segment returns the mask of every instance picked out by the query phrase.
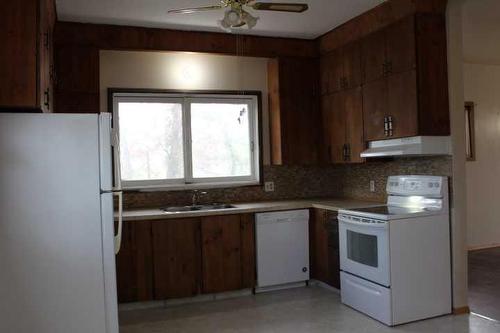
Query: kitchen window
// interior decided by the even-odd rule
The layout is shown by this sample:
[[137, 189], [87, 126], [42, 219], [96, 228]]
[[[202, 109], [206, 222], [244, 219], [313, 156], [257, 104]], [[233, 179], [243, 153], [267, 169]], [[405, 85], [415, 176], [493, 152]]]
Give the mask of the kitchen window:
[[114, 92], [110, 94], [112, 101], [115, 137], [115, 179], [119, 178], [123, 189], [176, 188], [180, 189], [248, 185], [256, 185], [260, 183], [259, 110], [259, 94], [238, 95], [234, 94], [164, 93], [134, 93]]

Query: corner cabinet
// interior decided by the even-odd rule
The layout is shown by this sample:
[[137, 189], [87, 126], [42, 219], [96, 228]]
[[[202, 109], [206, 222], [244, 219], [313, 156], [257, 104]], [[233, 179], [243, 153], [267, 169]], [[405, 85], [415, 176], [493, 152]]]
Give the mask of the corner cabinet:
[[322, 209], [311, 209], [309, 229], [310, 239], [310, 247], [311, 277], [328, 284], [340, 290], [340, 266], [339, 243], [339, 236], [337, 212], [330, 211]]
[[53, 0], [20, 0], [16, 1], [5, 1], [2, 5], [2, 10], [6, 14], [0, 24], [0, 36], [2, 43], [0, 50], [0, 110], [9, 111], [36, 111], [51, 112], [53, 104], [54, 69], [53, 62], [53, 32], [56, 19], [55, 4]]
[[366, 141], [379, 140], [424, 135], [450, 135], [448, 101], [446, 34], [445, 20], [442, 15], [424, 14], [417, 14], [405, 18], [383, 29], [365, 37], [362, 41], [363, 59], [363, 105], [364, 137]]
[[118, 299], [120, 303], [190, 297], [202, 294], [214, 293], [255, 287], [256, 280], [255, 251], [255, 226], [253, 214], [239, 214], [235, 215], [211, 216], [199, 218], [189, 218], [145, 221], [125, 222], [123, 230], [123, 243], [116, 260], [117, 265]]
[[309, 165], [318, 163], [321, 155], [320, 146], [321, 139], [318, 127], [321, 117], [319, 103], [320, 96], [317, 72], [319, 67], [317, 59], [311, 58], [297, 58], [281, 57], [269, 60], [268, 65], [269, 113], [271, 144], [271, 159], [273, 165]]

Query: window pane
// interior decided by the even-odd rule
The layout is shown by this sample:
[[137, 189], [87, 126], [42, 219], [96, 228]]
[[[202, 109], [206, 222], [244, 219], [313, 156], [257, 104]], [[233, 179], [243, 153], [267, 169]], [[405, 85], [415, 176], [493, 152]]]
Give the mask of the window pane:
[[230, 177], [251, 175], [251, 146], [248, 104], [201, 103], [191, 103], [191, 110], [192, 161], [194, 178]]
[[121, 174], [122, 179], [126, 181], [172, 179], [184, 178], [183, 132], [182, 125], [182, 104], [172, 103], [148, 103], [120, 102], [118, 106], [120, 135], [120, 152]]

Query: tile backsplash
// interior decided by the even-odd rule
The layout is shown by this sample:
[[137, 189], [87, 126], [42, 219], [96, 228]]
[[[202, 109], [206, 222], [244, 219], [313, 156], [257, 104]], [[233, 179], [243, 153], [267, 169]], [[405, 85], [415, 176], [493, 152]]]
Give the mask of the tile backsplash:
[[[385, 187], [387, 177], [391, 175], [404, 174], [415, 174], [451, 176], [452, 158], [448, 157], [425, 157], [399, 158], [384, 160], [372, 160], [366, 163], [349, 165], [311, 166], [267, 166], [263, 167], [264, 181], [273, 181], [275, 185], [275, 192], [265, 192], [262, 186], [255, 186], [204, 190], [208, 193], [200, 198], [200, 202], [220, 202], [229, 203], [257, 201], [325, 197], [342, 197], [360, 199], [372, 201], [382, 201], [386, 200]], [[126, 192], [124, 196], [124, 203], [125, 209], [149, 208], [173, 205], [185, 205], [191, 203], [192, 191], [157, 191], [153, 192]], [[370, 192], [369, 184], [371, 179], [375, 181], [375, 192]]]

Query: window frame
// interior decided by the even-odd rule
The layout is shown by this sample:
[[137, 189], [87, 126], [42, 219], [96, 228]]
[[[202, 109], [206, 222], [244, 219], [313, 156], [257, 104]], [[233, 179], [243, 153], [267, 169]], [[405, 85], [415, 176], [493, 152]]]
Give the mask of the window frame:
[[[113, 163], [115, 183], [119, 183], [121, 188], [125, 190], [172, 190], [195, 189], [248, 186], [258, 186], [262, 185], [262, 124], [261, 92], [257, 91], [189, 91], [134, 89], [108, 88], [108, 110], [113, 116], [113, 129], [115, 140], [113, 149], [114, 159]], [[118, 104], [122, 101], [153, 102], [162, 101], [171, 101], [182, 104], [182, 117], [184, 168], [184, 178], [178, 179], [146, 180], [127, 181], [121, 179], [119, 143], [119, 125]], [[249, 105], [249, 121], [251, 168], [251, 174], [247, 176], [202, 178], [193, 178], [192, 159], [191, 114], [190, 105], [194, 102], [210, 103], [225, 102], [242, 103], [244, 99]]]

